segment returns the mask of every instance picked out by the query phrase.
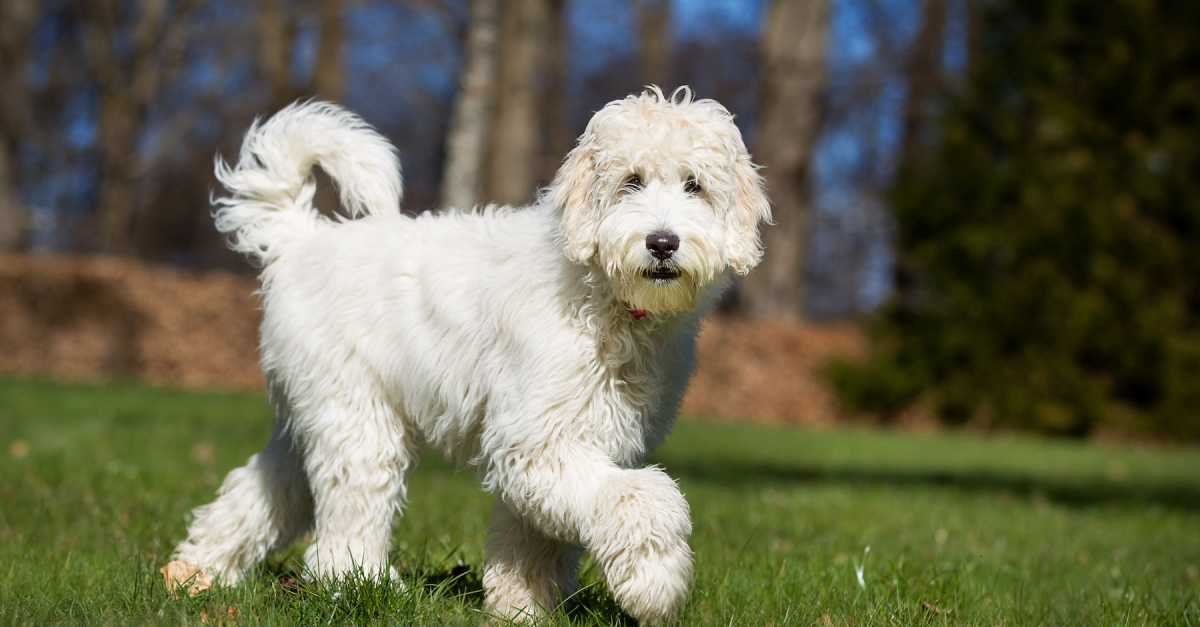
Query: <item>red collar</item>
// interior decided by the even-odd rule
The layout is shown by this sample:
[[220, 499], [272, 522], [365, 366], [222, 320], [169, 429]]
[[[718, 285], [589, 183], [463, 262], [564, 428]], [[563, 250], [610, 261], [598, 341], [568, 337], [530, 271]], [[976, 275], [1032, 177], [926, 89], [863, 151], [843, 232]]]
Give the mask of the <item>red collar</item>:
[[643, 319], [647, 317], [647, 313], [645, 311], [638, 309], [630, 309], [629, 312], [635, 320], [639, 320]]

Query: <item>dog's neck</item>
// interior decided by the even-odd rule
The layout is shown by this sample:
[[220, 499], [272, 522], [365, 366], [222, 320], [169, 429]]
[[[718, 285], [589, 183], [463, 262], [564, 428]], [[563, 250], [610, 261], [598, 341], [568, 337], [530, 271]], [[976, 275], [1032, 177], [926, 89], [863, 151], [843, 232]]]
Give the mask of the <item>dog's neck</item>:
[[649, 312], [624, 302], [617, 297], [606, 274], [599, 268], [590, 265], [583, 268], [582, 277], [578, 284], [580, 291], [574, 298], [573, 314], [585, 328], [589, 328], [599, 341], [616, 340], [620, 342], [618, 338], [655, 336], [664, 337], [672, 332], [681, 322], [695, 318], [700, 315], [700, 311]]
[[[625, 433], [627, 441], [643, 443], [641, 447], [625, 451], [626, 455], [617, 461], [626, 468], [641, 464], [645, 454], [660, 443], [672, 423], [692, 369], [694, 340], [703, 309], [668, 312], [644, 312], [618, 299], [606, 275], [596, 267], [581, 268], [579, 280], [573, 283], [579, 291], [572, 295], [572, 313], [578, 326], [592, 337], [598, 376], [610, 382], [605, 388], [614, 394], [614, 428]], [[702, 305], [709, 305], [713, 299], [704, 298]]]

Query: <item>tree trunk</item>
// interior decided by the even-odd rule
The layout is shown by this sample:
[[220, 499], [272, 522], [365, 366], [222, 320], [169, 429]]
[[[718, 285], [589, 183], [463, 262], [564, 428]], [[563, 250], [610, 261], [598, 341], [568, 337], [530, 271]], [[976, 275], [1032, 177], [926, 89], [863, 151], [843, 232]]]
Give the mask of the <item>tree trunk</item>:
[[316, 20], [319, 25], [319, 42], [313, 69], [305, 81], [299, 84], [292, 83], [291, 64], [296, 51], [298, 30], [301, 14], [311, 9], [285, 5], [278, 0], [259, 0], [255, 28], [258, 38], [258, 67], [271, 89], [267, 107], [274, 112], [300, 98], [314, 96], [339, 103], [344, 95], [343, 65], [344, 29], [342, 0], [319, 0], [316, 6]]
[[135, 143], [150, 99], [159, 86], [154, 48], [167, 13], [166, 0], [141, 0], [137, 5], [137, 20], [129, 37], [131, 45], [127, 57], [122, 48], [118, 4], [112, 0], [91, 3], [87, 10], [87, 33], [88, 55], [100, 92], [97, 121], [97, 146], [100, 157], [100, 184], [98, 209], [100, 247], [103, 252], [130, 254], [133, 207], [133, 178], [135, 170]]
[[344, 30], [342, 18], [342, 0], [320, 0], [319, 8], [320, 42], [312, 78], [313, 90], [320, 98], [340, 103], [343, 95], [343, 80], [342, 51], [344, 39]]
[[0, 251], [11, 251], [23, 249], [25, 243], [28, 224], [28, 213], [21, 202], [19, 191], [15, 183], [14, 169], [12, 161], [13, 149], [6, 137], [0, 132]]
[[902, 145], [900, 156], [902, 163], [913, 164], [918, 157], [921, 145], [921, 134], [926, 115], [925, 107], [937, 88], [940, 74], [944, 26], [946, 19], [945, 0], [924, 0], [921, 27], [912, 45], [905, 71], [907, 89], [904, 110]]
[[641, 73], [640, 79], [644, 85], [659, 85], [669, 94], [671, 90], [670, 79], [671, 51], [670, 0], [638, 0], [639, 18], [639, 57]]
[[32, 38], [39, 11], [37, 0], [3, 0], [0, 4], [0, 250], [18, 250], [24, 247], [29, 218], [17, 185], [16, 158], [17, 145], [23, 133], [27, 133], [31, 118], [29, 94], [25, 79]]
[[566, 55], [566, 23], [565, 0], [550, 0], [551, 15], [549, 22], [549, 42], [548, 67], [549, 79], [546, 93], [543, 99], [546, 108], [547, 138], [543, 161], [542, 180], [551, 180], [561, 165], [567, 153], [573, 148], [574, 138], [571, 132], [568, 116], [566, 85], [567, 62]]
[[281, 8], [278, 0], [259, 0], [256, 27], [259, 39], [258, 54], [258, 66], [270, 88], [268, 107], [272, 111], [278, 110], [297, 98], [299, 94], [290, 83], [289, 77], [293, 46], [296, 34], [296, 23], [295, 16]]
[[825, 50], [828, 21], [827, 0], [772, 0], [763, 41], [763, 68], [759, 126], [754, 156], [765, 168], [763, 172], [772, 201], [775, 225], [763, 228], [765, 251], [763, 263], [742, 282], [738, 299], [740, 314], [751, 318], [800, 320], [806, 316], [806, 258], [813, 200], [810, 170], [810, 160], [822, 119], [822, 95], [825, 83]]
[[99, 207], [101, 248], [104, 252], [112, 254], [125, 254], [130, 253], [132, 219], [134, 206], [133, 186], [136, 137], [144, 111], [133, 103], [123, 93], [107, 90], [101, 98], [98, 132], [102, 166], [100, 174], [102, 182]]
[[965, 71], [966, 81], [975, 76], [980, 54], [980, 39], [983, 26], [983, 14], [984, 8], [982, 0], [960, 0], [963, 5], [962, 9], [966, 14], [967, 61]]
[[539, 150], [541, 143], [542, 90], [537, 83], [545, 67], [544, 51], [548, 38], [550, 9], [548, 0], [507, 0], [501, 20], [499, 80], [497, 87], [495, 121], [492, 129], [484, 198], [502, 204], [523, 204], [531, 200], [539, 179]]
[[115, 0], [94, 0], [84, 4], [86, 47], [90, 69], [96, 81], [100, 94], [97, 125], [97, 142], [102, 180], [98, 208], [100, 246], [105, 253], [132, 254], [132, 218], [135, 212], [135, 181], [138, 171], [137, 143], [144, 126], [151, 103], [179, 68], [187, 40], [186, 22], [199, 0], [182, 0], [175, 4], [164, 0], [140, 0], [136, 5], [136, 19], [128, 28], [120, 22], [121, 4]]
[[443, 171], [439, 203], [442, 208], [470, 208], [478, 203], [482, 187], [483, 168], [490, 131], [491, 115], [495, 92], [500, 0], [471, 0], [470, 4], [465, 47], [458, 92], [447, 138], [445, 167]]

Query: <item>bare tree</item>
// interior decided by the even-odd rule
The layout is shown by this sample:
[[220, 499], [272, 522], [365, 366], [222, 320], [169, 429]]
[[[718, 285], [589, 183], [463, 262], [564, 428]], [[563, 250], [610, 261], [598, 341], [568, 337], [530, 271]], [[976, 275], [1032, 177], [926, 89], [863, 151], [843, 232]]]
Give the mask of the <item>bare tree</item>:
[[638, 0], [637, 5], [639, 16], [639, 47], [638, 51], [641, 81], [645, 85], [659, 85], [669, 92], [673, 86], [669, 85], [671, 64], [670, 0]]
[[492, 128], [484, 195], [486, 199], [503, 204], [521, 204], [531, 200], [541, 173], [538, 166], [541, 142], [542, 90], [538, 84], [545, 68], [545, 49], [548, 38], [551, 11], [548, 0], [507, 0], [501, 19], [499, 77], [497, 87], [494, 123]]
[[312, 90], [318, 96], [326, 100], [341, 101], [343, 97], [343, 49], [344, 45], [343, 0], [319, 0], [317, 15], [320, 26], [320, 42], [312, 78]]
[[922, 127], [926, 117], [926, 107], [930, 98], [937, 89], [939, 82], [946, 16], [945, 0], [923, 0], [921, 27], [912, 44], [905, 69], [907, 88], [903, 117], [903, 135], [900, 158], [903, 163], [912, 163], [917, 159], [920, 147]]
[[764, 173], [774, 208], [775, 225], [764, 228], [763, 237], [766, 252], [762, 264], [742, 282], [738, 300], [739, 312], [751, 318], [801, 320], [806, 316], [805, 298], [806, 294], [805, 265], [813, 201], [810, 171], [810, 160], [823, 116], [821, 103], [825, 82], [825, 49], [828, 24], [827, 0], [773, 0], [768, 12], [762, 57], [763, 71], [759, 126], [754, 155], [765, 168]]
[[273, 111], [284, 106], [298, 96], [290, 85], [289, 74], [293, 48], [297, 29], [296, 16], [281, 6], [279, 0], [259, 0], [256, 27], [259, 42], [258, 53], [258, 63], [259, 69], [270, 87], [269, 108]]
[[469, 208], [478, 203], [482, 186], [483, 167], [490, 131], [496, 79], [497, 51], [500, 0], [470, 0], [466, 39], [458, 92], [447, 138], [447, 156], [441, 184], [440, 206], [444, 208]]
[[15, 139], [6, 134], [0, 134], [0, 250], [19, 250], [23, 248], [29, 218], [28, 211], [22, 202], [15, 184], [15, 164], [13, 159]]
[[102, 251], [113, 253], [129, 253], [131, 220], [134, 210], [138, 139], [143, 131], [151, 102], [179, 68], [187, 38], [187, 19], [200, 0], [181, 0], [173, 4], [167, 0], [140, 0], [132, 9], [132, 24], [127, 24], [124, 18], [125, 5], [117, 0], [94, 0], [83, 4], [83, 24], [88, 65], [99, 89], [97, 141], [102, 177], [98, 210]]
[[344, 42], [343, 0], [319, 0], [316, 11], [320, 34], [315, 66], [305, 82], [294, 85], [291, 74], [291, 61], [295, 54], [300, 21], [303, 15], [303, 7], [285, 5], [278, 0], [258, 0], [256, 28], [259, 41], [258, 66], [270, 87], [269, 109], [274, 111], [301, 97], [314, 96], [338, 102], [343, 96], [342, 67], [342, 50]]
[[25, 76], [34, 26], [39, 13], [37, 0], [4, 0], [0, 5], [0, 250], [15, 250], [23, 248], [29, 213], [22, 203], [17, 186], [15, 153], [23, 131], [30, 123], [30, 101]]
[[567, 105], [566, 78], [568, 69], [566, 56], [567, 26], [566, 21], [565, 0], [549, 0], [551, 13], [549, 24], [548, 67], [549, 79], [544, 100], [546, 111], [546, 143], [543, 161], [542, 176], [543, 180], [550, 180], [560, 167], [567, 152], [572, 148], [574, 139], [571, 130]]

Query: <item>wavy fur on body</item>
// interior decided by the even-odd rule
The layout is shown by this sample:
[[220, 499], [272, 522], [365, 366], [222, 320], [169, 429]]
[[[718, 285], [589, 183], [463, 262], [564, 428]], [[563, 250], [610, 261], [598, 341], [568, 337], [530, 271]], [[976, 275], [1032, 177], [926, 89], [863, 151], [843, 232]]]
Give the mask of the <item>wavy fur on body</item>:
[[[694, 101], [685, 89], [668, 98], [655, 88], [608, 105], [596, 115], [550, 186], [533, 206], [406, 216], [399, 212], [401, 188], [395, 149], [357, 117], [331, 104], [294, 104], [248, 132], [236, 167], [218, 162], [217, 176], [233, 195], [217, 200], [216, 224], [236, 248], [262, 265], [261, 361], [277, 419], [268, 447], [227, 476], [215, 502], [198, 508], [176, 555], [230, 585], [271, 550], [314, 528], [305, 561], [315, 575], [337, 575], [355, 568], [385, 573], [393, 519], [405, 498], [405, 479], [421, 443], [477, 470], [484, 487], [497, 495], [483, 573], [488, 608], [502, 617], [536, 617], [572, 593], [580, 550], [591, 551], [621, 607], [645, 626], [671, 621], [685, 604], [692, 569], [689, 508], [677, 486], [660, 468], [642, 466], [644, 457], [667, 434], [693, 367], [694, 340], [703, 311], [732, 271], [746, 273], [762, 257], [757, 224], [771, 218], [762, 185], [729, 112], [713, 101]], [[328, 220], [313, 210], [311, 168], [317, 163], [336, 181], [351, 220]], [[646, 237], [655, 231], [677, 234], [679, 248], [665, 261], [650, 254]], [[651, 278], [655, 270], [675, 272], [674, 279]]]

